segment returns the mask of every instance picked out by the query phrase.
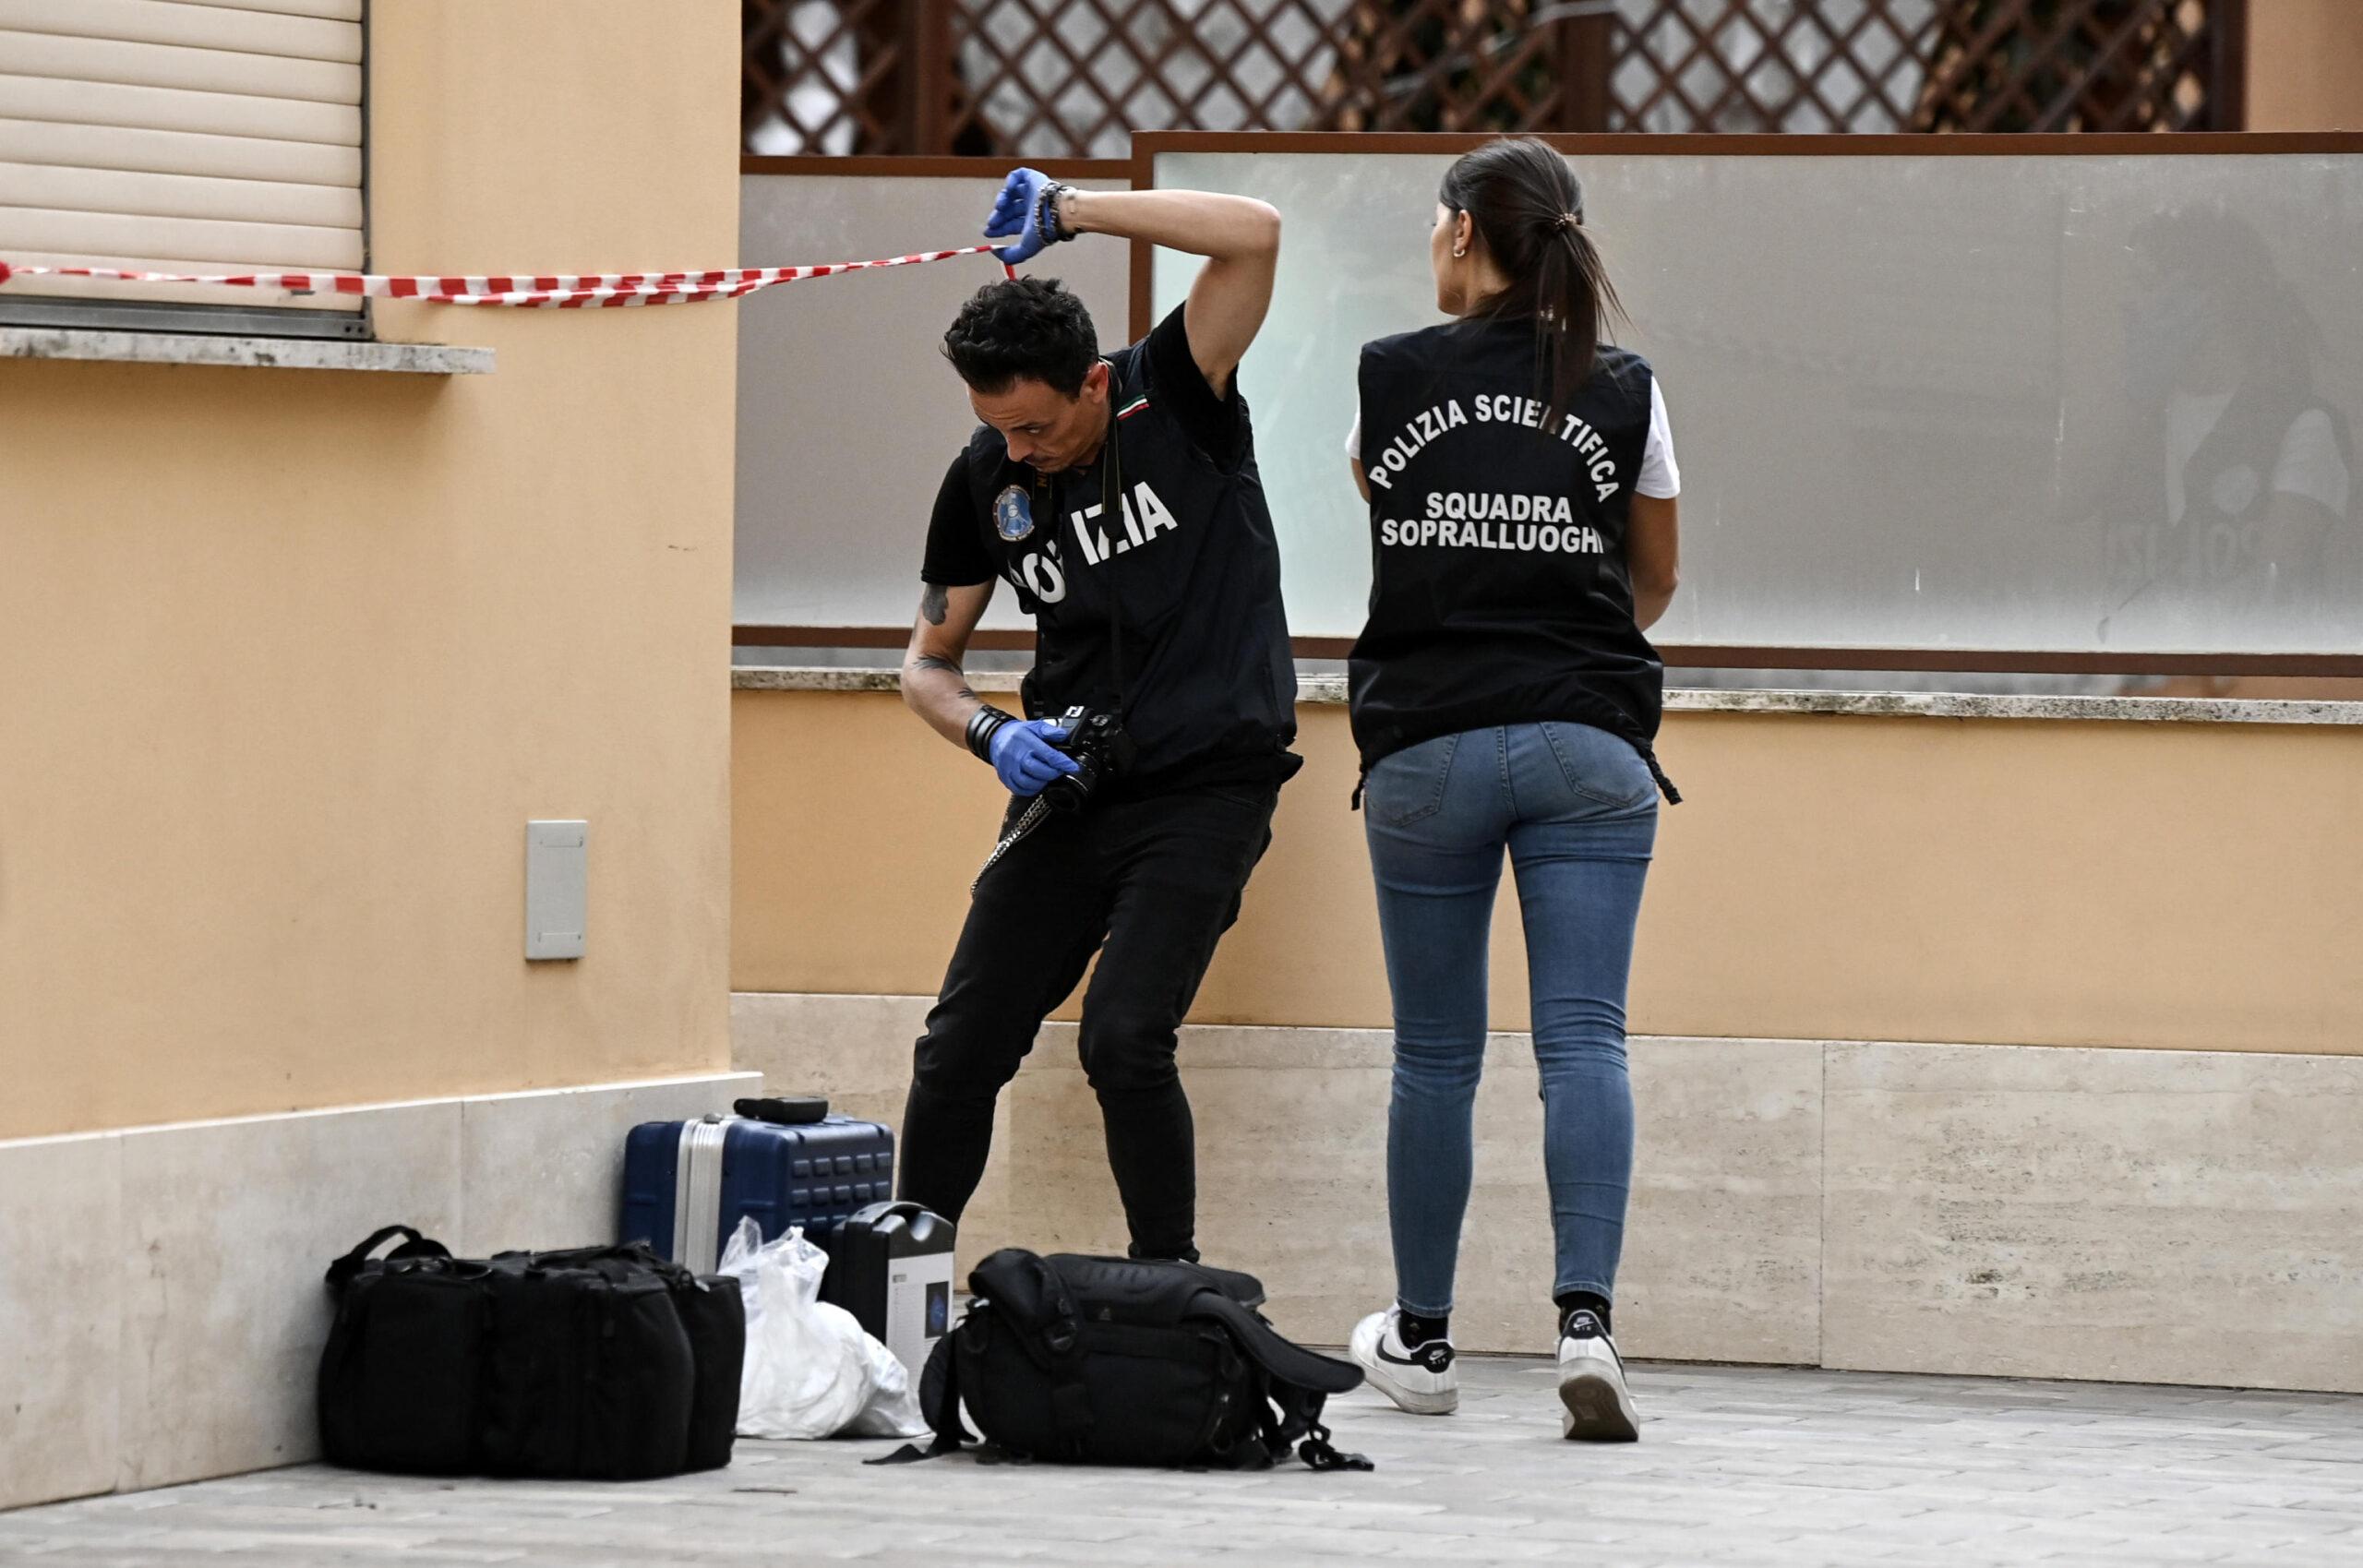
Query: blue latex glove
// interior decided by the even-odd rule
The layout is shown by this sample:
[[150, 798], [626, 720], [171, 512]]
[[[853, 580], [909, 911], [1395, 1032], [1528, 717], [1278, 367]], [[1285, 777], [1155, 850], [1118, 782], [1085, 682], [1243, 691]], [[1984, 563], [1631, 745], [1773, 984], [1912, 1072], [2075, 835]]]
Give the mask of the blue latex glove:
[[1038, 795], [1056, 778], [1079, 772], [1079, 763], [1051, 745], [1052, 740], [1065, 740], [1069, 733], [1063, 726], [1045, 719], [1006, 723], [994, 732], [989, 744], [990, 759], [1002, 784], [1014, 796], [1029, 797]]
[[1012, 244], [997, 248], [994, 254], [1006, 264], [1013, 265], [1030, 259], [1041, 251], [1051, 240], [1040, 232], [1035, 221], [1039, 197], [1044, 187], [1053, 183], [1046, 174], [1028, 167], [1018, 167], [1007, 176], [983, 233], [986, 238], [1013, 240]]

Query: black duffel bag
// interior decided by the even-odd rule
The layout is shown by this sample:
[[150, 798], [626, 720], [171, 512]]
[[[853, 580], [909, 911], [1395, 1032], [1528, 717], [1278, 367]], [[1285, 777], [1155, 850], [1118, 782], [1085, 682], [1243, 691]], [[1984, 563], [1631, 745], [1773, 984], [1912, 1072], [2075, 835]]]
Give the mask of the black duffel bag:
[[[337, 1308], [319, 1370], [318, 1411], [323, 1451], [330, 1462], [369, 1470], [607, 1479], [648, 1478], [727, 1465], [735, 1431], [745, 1334], [743, 1299], [734, 1280], [698, 1278], [640, 1244], [461, 1260], [408, 1227], [388, 1227], [331, 1265], [327, 1276]], [[405, 1240], [382, 1261], [369, 1254], [395, 1235]]]
[[1007, 1248], [983, 1259], [969, 1277], [973, 1297], [962, 1324], [939, 1343], [923, 1373], [921, 1405], [937, 1439], [926, 1455], [909, 1447], [880, 1463], [930, 1457], [973, 1440], [960, 1420], [963, 1405], [986, 1441], [1014, 1455], [1055, 1462], [1253, 1469], [1268, 1467], [1292, 1452], [1314, 1469], [1371, 1469], [1368, 1459], [1337, 1452], [1319, 1418], [1326, 1397], [1360, 1385], [1360, 1369], [1286, 1341], [1255, 1310], [1265, 1296], [1253, 1276], [1187, 1263], [1036, 1253]]

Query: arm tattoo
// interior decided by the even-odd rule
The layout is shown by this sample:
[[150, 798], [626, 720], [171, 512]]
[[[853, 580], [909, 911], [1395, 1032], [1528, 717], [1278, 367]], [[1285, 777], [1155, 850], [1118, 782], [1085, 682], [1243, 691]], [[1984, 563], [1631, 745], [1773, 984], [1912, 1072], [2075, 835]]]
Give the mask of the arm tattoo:
[[952, 661], [936, 655], [921, 655], [913, 661], [914, 667], [939, 670], [950, 674], [961, 681], [956, 696], [978, 700], [977, 695], [966, 683], [965, 673], [958, 664]]
[[924, 587], [920, 608], [922, 616], [931, 625], [940, 627], [944, 624], [948, 614], [948, 591], [941, 585], [928, 584]]

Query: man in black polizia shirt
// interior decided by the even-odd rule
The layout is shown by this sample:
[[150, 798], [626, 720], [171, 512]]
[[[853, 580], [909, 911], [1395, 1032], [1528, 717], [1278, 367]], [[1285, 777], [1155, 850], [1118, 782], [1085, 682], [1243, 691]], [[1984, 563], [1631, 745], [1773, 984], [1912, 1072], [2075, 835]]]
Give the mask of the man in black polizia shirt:
[[[1050, 1012], [1100, 955], [1084, 1002], [1079, 1054], [1102, 1109], [1109, 1155], [1137, 1256], [1195, 1258], [1193, 1124], [1175, 1064], [1177, 1030], [1268, 838], [1279, 786], [1294, 771], [1294, 674], [1280, 593], [1278, 555], [1234, 372], [1267, 312], [1280, 236], [1277, 213], [1253, 199], [1188, 191], [1081, 192], [1024, 169], [1009, 176], [988, 229], [1012, 263], [1085, 233], [1146, 241], [1208, 257], [1187, 298], [1144, 340], [1102, 356], [1086, 308], [1056, 282], [1030, 277], [990, 284], [964, 305], [943, 344], [981, 424], [946, 473], [929, 528], [920, 611], [902, 671], [906, 701], [939, 733], [992, 766], [1014, 798], [1004, 829], [1017, 825], [1042, 789], [1076, 768], [1056, 719], [1074, 706], [1120, 715], [1134, 755], [1078, 811], [1045, 810], [983, 875], [917, 1057], [903, 1132], [901, 1195], [956, 1219], [987, 1162], [994, 1103]], [[984, 705], [966, 686], [960, 664], [971, 634], [1002, 580], [1038, 622], [1038, 662], [1025, 682], [1023, 719]]]

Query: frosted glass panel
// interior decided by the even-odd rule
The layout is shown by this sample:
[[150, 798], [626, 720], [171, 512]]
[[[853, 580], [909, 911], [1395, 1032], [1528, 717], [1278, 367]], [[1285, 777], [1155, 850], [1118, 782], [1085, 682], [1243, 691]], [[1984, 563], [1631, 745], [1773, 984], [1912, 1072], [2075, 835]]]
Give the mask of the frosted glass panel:
[[[2354, 415], [2363, 401], [2363, 156], [1721, 157], [1638, 153], [1578, 159], [1590, 223], [1634, 320], [1616, 334], [1659, 367], [1683, 472], [1684, 588], [1653, 635], [1662, 643], [2181, 652], [2363, 652], [2363, 557]], [[1367, 527], [1342, 454], [1361, 342], [1436, 321], [1425, 244], [1444, 155], [1175, 153], [1157, 157], [1156, 184], [1251, 193], [1280, 208], [1287, 233], [1273, 315], [1241, 371], [1283, 553], [1291, 626], [1299, 635], [1352, 635], [1362, 623], [1368, 583]], [[1160, 312], [1185, 293], [1194, 259], [1160, 252], [1153, 289]]]
[[[738, 312], [738, 362], [735, 618], [739, 625], [907, 627], [916, 614], [927, 521], [946, 467], [976, 426], [962, 384], [940, 353], [942, 336], [967, 294], [1003, 274], [990, 257], [790, 283], [721, 307]], [[997, 179], [751, 174], [741, 176], [741, 265], [766, 266], [872, 258], [972, 243], [998, 188]], [[1091, 309], [1104, 348], [1125, 342], [1129, 248], [1119, 242], [1088, 240], [1057, 247], [1026, 270], [1062, 278]], [[987, 628], [1031, 628], [1004, 592], [987, 614]]]

